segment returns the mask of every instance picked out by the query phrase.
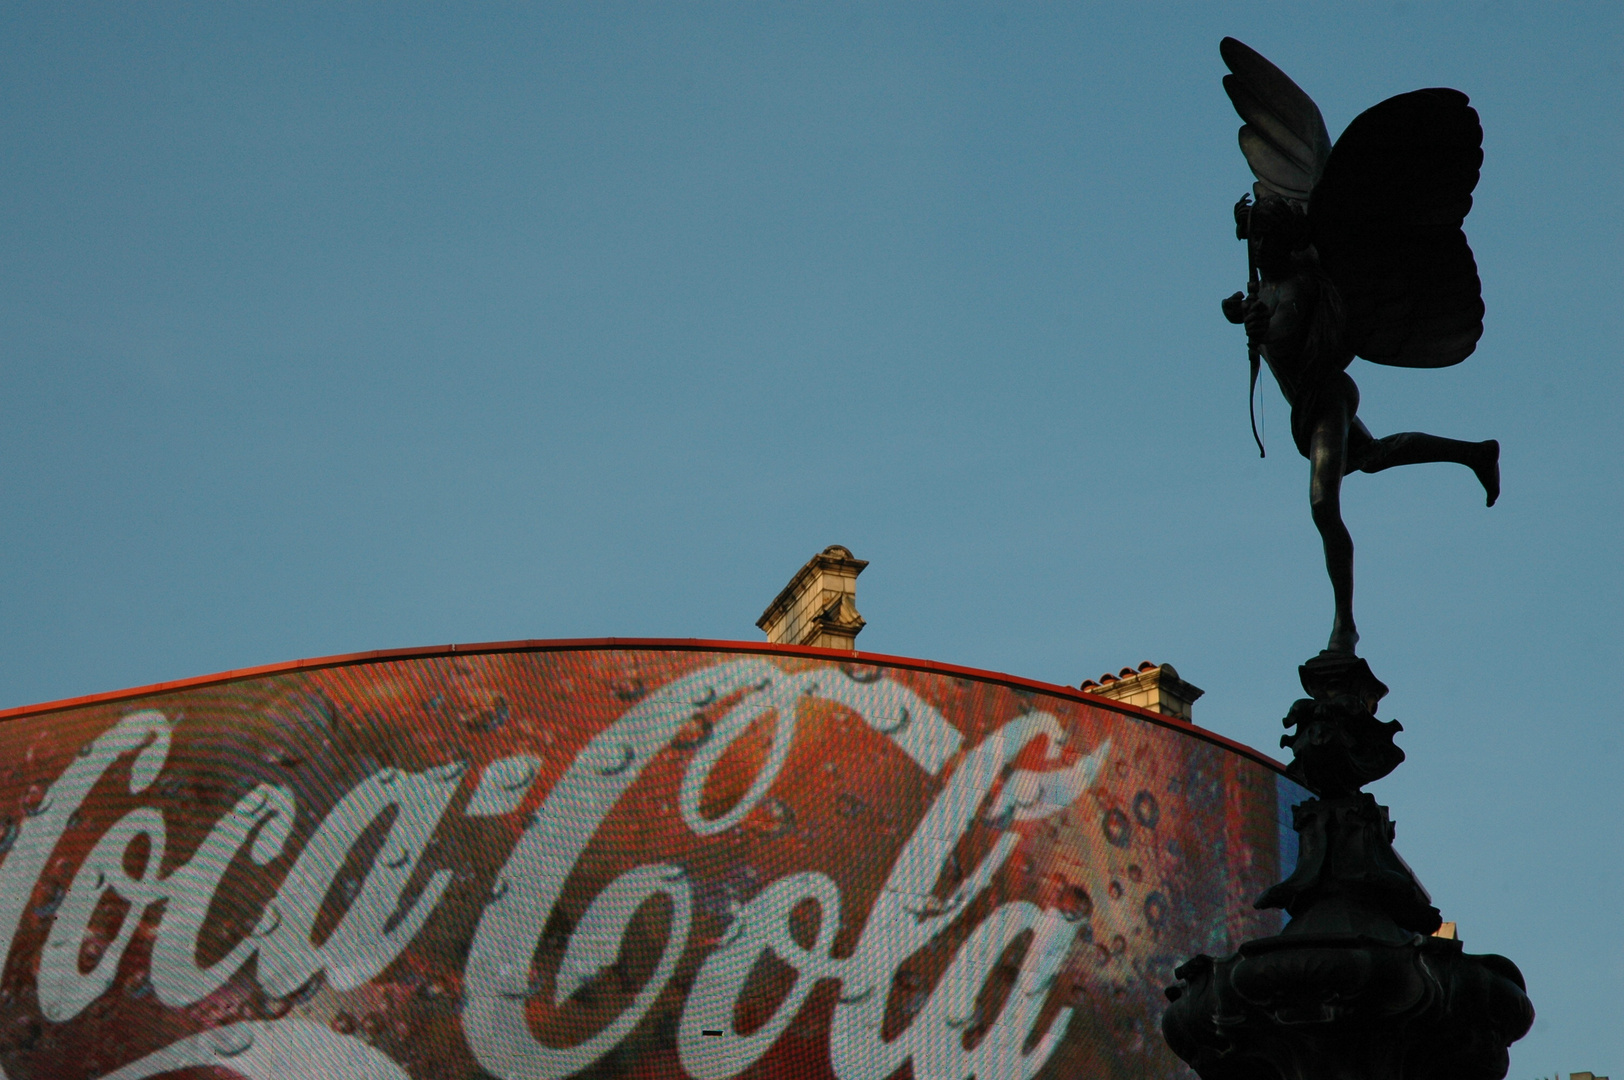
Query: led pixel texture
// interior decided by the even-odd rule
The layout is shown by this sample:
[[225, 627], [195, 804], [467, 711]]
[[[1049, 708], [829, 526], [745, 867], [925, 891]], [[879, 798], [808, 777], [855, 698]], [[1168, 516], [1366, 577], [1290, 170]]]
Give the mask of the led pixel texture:
[[7, 1078], [275, 1077], [782, 1077], [858, 1080], [1181, 1075], [1156, 1026], [1175, 962], [1278, 929], [1280, 915], [1250, 906], [1295, 856], [1281, 816], [1302, 794], [1265, 759], [1186, 725], [1054, 688], [929, 664], [805, 649], [555, 643], [319, 662], [15, 715], [0, 725], [0, 930], [8, 951], [0, 1002], [0, 1062]]

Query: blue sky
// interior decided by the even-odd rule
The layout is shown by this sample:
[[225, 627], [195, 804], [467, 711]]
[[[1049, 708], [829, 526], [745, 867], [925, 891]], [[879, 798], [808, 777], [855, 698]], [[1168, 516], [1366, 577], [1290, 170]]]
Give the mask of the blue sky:
[[872, 561], [859, 590], [864, 647], [1069, 683], [1152, 658], [1207, 689], [1196, 719], [1223, 734], [1273, 749], [1300, 662], [1324, 644], [1331, 603], [1281, 398], [1264, 394], [1270, 457], [1258, 460], [1247, 428], [1245, 342], [1217, 306], [1246, 276], [1228, 207], [1248, 187], [1216, 42], [1240, 36], [1298, 79], [1337, 133], [1365, 106], [1422, 85], [1462, 88], [1483, 115], [1486, 161], [1468, 229], [1484, 282], [1488, 329], [1474, 357], [1447, 371], [1354, 368], [1369, 426], [1503, 441], [1505, 496], [1488, 511], [1469, 472], [1438, 464], [1349, 479], [1344, 508], [1357, 545], [1361, 650], [1388, 684], [1410, 762], [1374, 789], [1399, 823], [1399, 846], [1473, 950], [1503, 952], [1523, 967], [1541, 1019], [1511, 1057], [1515, 1080], [1576, 1070], [1624, 1074], [1624, 1029], [1612, 987], [1624, 962], [1621, 497], [1624, 7], [1485, 3], [1289, 5], [98, 6], [11, 4], [0, 11], [0, 627], [0, 707], [299, 657], [452, 641], [611, 635], [755, 639], [754, 618], [808, 555], [835, 542]]

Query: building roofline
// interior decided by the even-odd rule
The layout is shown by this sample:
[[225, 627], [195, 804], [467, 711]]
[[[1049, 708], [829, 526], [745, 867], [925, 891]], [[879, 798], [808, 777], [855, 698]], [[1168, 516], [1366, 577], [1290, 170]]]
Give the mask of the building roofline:
[[850, 569], [853, 580], [869, 565], [869, 561], [855, 558], [850, 551], [842, 545], [831, 545], [813, 556], [801, 567], [767, 607], [757, 621], [756, 626], [765, 631], [774, 616], [789, 609], [799, 589], [813, 578], [818, 570], [828, 567]]
[[625, 649], [772, 654], [847, 661], [969, 678], [1068, 699], [1141, 719], [1236, 752], [1284, 776], [1286, 766], [1263, 752], [1187, 721], [1059, 684], [1053, 684], [994, 671], [908, 657], [798, 645], [691, 638], [643, 638], [603, 637], [571, 639], [537, 639], [376, 650], [281, 662], [0, 710], [0, 723], [85, 707], [133, 700], [180, 691], [290, 673], [390, 661], [499, 653], [554, 652]]

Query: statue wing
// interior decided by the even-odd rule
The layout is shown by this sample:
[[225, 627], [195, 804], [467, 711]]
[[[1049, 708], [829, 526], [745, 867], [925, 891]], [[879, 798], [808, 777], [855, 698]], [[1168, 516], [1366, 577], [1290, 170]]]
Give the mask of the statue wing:
[[1482, 164], [1482, 132], [1477, 113], [1460, 91], [1439, 88], [1420, 90], [1390, 98], [1359, 115], [1339, 138], [1309, 199], [1309, 227], [1322, 264], [1337, 285], [1346, 305], [1349, 343], [1358, 356], [1385, 365], [1426, 368], [1454, 365], [1470, 355], [1481, 335], [1484, 310], [1476, 264], [1462, 228]]
[[1278, 68], [1248, 46], [1228, 36], [1220, 44], [1220, 54], [1232, 73], [1224, 77], [1223, 86], [1244, 124], [1239, 131], [1239, 144], [1262, 190], [1301, 203], [1307, 203], [1331, 155], [1332, 146], [1322, 115], [1312, 99]]

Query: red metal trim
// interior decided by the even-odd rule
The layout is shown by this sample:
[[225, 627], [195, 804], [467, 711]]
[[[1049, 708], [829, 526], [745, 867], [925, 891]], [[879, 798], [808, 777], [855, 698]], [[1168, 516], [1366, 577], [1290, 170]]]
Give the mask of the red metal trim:
[[190, 689], [292, 672], [387, 661], [510, 652], [618, 649], [776, 654], [842, 660], [970, 678], [1069, 699], [1132, 716], [1193, 736], [1244, 756], [1284, 775], [1285, 765], [1258, 750], [1187, 722], [1151, 710], [1090, 694], [1073, 687], [1046, 683], [998, 672], [912, 658], [808, 646], [706, 639], [610, 638], [540, 639], [378, 650], [270, 664], [133, 688], [0, 710], [0, 722]]

